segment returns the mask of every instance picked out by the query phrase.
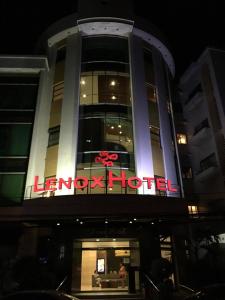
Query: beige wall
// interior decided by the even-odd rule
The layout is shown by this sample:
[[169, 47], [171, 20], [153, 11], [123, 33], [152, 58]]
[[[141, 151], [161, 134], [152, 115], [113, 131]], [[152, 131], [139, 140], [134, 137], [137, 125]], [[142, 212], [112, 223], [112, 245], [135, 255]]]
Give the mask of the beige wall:
[[56, 175], [57, 162], [58, 152], [58, 145], [54, 145], [56, 146], [52, 146], [48, 148], [47, 149], [46, 157], [45, 170], [45, 177], [49, 177], [55, 175]]
[[92, 274], [93, 276], [95, 269], [96, 271], [96, 262], [97, 254], [96, 250], [83, 250], [82, 253], [82, 261], [81, 280], [81, 290], [88, 290], [92, 289]]
[[60, 100], [52, 102], [51, 109], [50, 117], [49, 128], [55, 127], [60, 125], [61, 119], [61, 111], [62, 103], [62, 99], [60, 99]]

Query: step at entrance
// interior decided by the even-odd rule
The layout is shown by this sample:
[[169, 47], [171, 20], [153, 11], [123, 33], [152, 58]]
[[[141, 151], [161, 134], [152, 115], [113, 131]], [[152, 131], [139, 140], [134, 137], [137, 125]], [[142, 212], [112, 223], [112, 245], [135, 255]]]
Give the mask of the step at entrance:
[[144, 300], [144, 298], [142, 294], [138, 294], [120, 293], [112, 292], [114, 293], [89, 293], [81, 292], [83, 293], [80, 293], [72, 294], [79, 299], [86, 300], [96, 300], [94, 299], [106, 300], [110, 299], [111, 300]]

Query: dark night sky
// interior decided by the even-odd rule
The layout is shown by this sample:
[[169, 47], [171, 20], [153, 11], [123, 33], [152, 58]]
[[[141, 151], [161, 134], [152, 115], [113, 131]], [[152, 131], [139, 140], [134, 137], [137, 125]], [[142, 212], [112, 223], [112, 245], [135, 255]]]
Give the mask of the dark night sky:
[[[191, 0], [187, 1], [165, 0], [135, 0], [136, 8], [136, 13], [145, 17], [162, 31], [167, 38], [171, 46], [172, 53], [175, 59], [177, 73], [178, 77], [192, 61], [197, 59], [204, 49], [208, 46], [225, 49], [225, 0]], [[35, 43], [38, 37], [50, 24], [59, 19], [76, 11], [76, 1], [72, 1], [64, 0], [63, 2], [49, 1], [19, 1], [1, 0], [0, 5], [0, 54], [32, 54]]]

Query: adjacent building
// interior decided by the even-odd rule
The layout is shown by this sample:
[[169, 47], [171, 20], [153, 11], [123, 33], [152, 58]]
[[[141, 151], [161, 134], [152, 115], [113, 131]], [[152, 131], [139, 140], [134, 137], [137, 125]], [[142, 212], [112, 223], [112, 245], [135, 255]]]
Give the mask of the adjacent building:
[[180, 142], [178, 138], [179, 148], [183, 148], [182, 165], [183, 175], [189, 183], [189, 186], [186, 185], [186, 194], [192, 195], [192, 199], [199, 204], [201, 210], [212, 212], [223, 206], [225, 193], [225, 172], [224, 139], [225, 134], [224, 109], [225, 102], [224, 91], [224, 74], [225, 52], [221, 50], [207, 48], [197, 61], [190, 66], [181, 78], [180, 83], [180, 98], [182, 103], [183, 113], [183, 131], [180, 135]]

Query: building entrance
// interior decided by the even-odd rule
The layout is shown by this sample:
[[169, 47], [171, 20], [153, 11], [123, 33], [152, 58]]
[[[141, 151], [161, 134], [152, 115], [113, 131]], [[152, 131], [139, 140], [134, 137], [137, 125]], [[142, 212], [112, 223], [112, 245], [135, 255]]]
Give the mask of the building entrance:
[[96, 238], [94, 239], [86, 239], [74, 240], [73, 247], [72, 285], [72, 291], [77, 292], [101, 292], [113, 291], [122, 292], [129, 292], [131, 289], [137, 291], [140, 289], [139, 274], [140, 259], [139, 250], [139, 241], [132, 239], [113, 239], [115, 238], [107, 239]]

